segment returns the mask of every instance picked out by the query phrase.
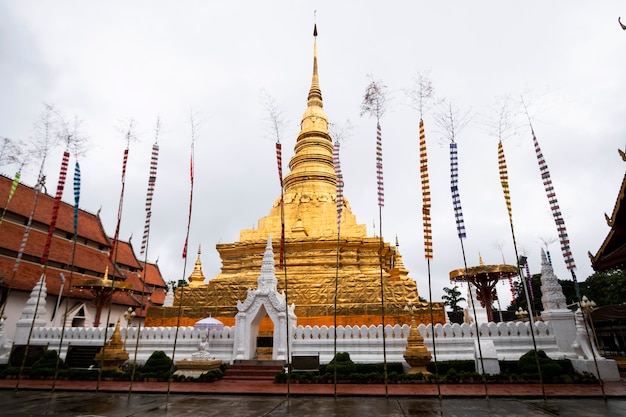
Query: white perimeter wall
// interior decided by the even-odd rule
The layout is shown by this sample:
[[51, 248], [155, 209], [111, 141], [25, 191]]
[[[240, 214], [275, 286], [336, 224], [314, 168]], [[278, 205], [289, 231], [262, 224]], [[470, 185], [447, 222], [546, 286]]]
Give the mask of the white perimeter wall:
[[[126, 348], [132, 360], [136, 356], [137, 362], [142, 363], [155, 351], [160, 350], [175, 360], [188, 359], [198, 348], [204, 332], [190, 327], [168, 327], [142, 327], [139, 336], [137, 327], [121, 328], [122, 338], [128, 339]], [[484, 323], [478, 326], [480, 340], [492, 340], [500, 360], [517, 360], [522, 355], [533, 348], [529, 322]], [[383, 362], [383, 343], [382, 326], [374, 326], [338, 326], [337, 331], [337, 352], [349, 352], [353, 361], [364, 363]], [[476, 327], [468, 324], [436, 324], [435, 329], [437, 361], [474, 359], [474, 341], [476, 337]], [[290, 349], [290, 355], [320, 355], [320, 363], [328, 363], [334, 355], [334, 336], [333, 327], [296, 326]], [[105, 328], [65, 328], [60, 356], [65, 357], [69, 345], [83, 345], [101, 346], [105, 338]], [[387, 325], [385, 329], [385, 342], [388, 362], [402, 362], [408, 334], [410, 329], [408, 325]], [[234, 327], [226, 327], [219, 331], [211, 330], [208, 350], [216, 358], [228, 362], [232, 362], [234, 335]], [[536, 322], [534, 331], [537, 348], [543, 350], [552, 358], [559, 359], [572, 356], [572, 352], [560, 352], [549, 322]], [[41, 327], [33, 330], [31, 345], [47, 345], [49, 349], [59, 350], [62, 328]], [[421, 324], [419, 329], [430, 352], [434, 353], [432, 339], [431, 325]], [[106, 339], [110, 338], [113, 329], [107, 329]], [[174, 349], [175, 338], [177, 342]]]

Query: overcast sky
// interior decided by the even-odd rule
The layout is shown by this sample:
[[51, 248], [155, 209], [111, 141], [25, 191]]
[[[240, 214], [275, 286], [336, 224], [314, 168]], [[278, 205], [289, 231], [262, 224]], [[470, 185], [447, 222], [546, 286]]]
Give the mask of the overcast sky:
[[[616, 149], [626, 146], [626, 35], [616, 20], [626, 14], [624, 1], [445, 1], [311, 1], [219, 2], [193, 1], [109, 1], [105, 2], [0, 0], [0, 136], [28, 141], [45, 103], [53, 104], [68, 120], [78, 116], [83, 122], [81, 132], [89, 138], [89, 151], [80, 158], [83, 182], [80, 208], [101, 215], [107, 234], [114, 235], [118, 206], [125, 125], [134, 119], [138, 141], [131, 143], [120, 238], [130, 237], [139, 256], [150, 155], [157, 117], [161, 119], [160, 150], [148, 259], [158, 261], [166, 281], [190, 275], [198, 245], [203, 244], [203, 270], [208, 279], [218, 274], [221, 263], [214, 244], [239, 241], [239, 230], [255, 227], [258, 219], [267, 215], [280, 190], [276, 173], [274, 142], [266, 118], [262, 90], [274, 97], [287, 122], [283, 132], [284, 166], [292, 154], [311, 79], [314, 13], [317, 9], [319, 72], [325, 108], [330, 121], [342, 126], [348, 119], [353, 127], [343, 143], [341, 156], [346, 195], [359, 222], [367, 225], [369, 236], [379, 232], [375, 166], [375, 120], [359, 116], [361, 99], [370, 75], [386, 84], [392, 99], [382, 122], [385, 195], [382, 231], [386, 241], [398, 239], [405, 264], [423, 296], [428, 297], [427, 267], [423, 249], [419, 171], [418, 114], [404, 97], [418, 72], [429, 72], [437, 97], [451, 100], [462, 112], [470, 111], [470, 124], [456, 136], [459, 154], [459, 186], [467, 233], [464, 244], [469, 266], [477, 264], [479, 252], [485, 263], [515, 262], [515, 253], [498, 173], [497, 139], [486, 126], [493, 120], [499, 97], [509, 95], [517, 113], [520, 94], [528, 99], [534, 128], [550, 169], [571, 242], [579, 281], [593, 273], [587, 252], [596, 253], [609, 230], [603, 213], [611, 214], [625, 169]], [[540, 176], [526, 117], [518, 113], [512, 120], [519, 130], [505, 142], [518, 250], [528, 256], [532, 273], [539, 273], [541, 243], [558, 237]], [[434, 258], [431, 264], [434, 299], [440, 299], [450, 271], [464, 266], [456, 231], [449, 187], [449, 153], [444, 133], [435, 125], [436, 108], [425, 115], [432, 194]], [[189, 193], [190, 116], [192, 112], [200, 123], [195, 144], [196, 171], [189, 260], [185, 272], [181, 255], [186, 230]], [[54, 195], [62, 151], [60, 147], [47, 159], [48, 192]], [[570, 280], [557, 240], [549, 246], [557, 277]], [[34, 185], [39, 164], [30, 163], [23, 174], [24, 183]], [[497, 285], [505, 308], [510, 299], [508, 283]], [[12, 177], [16, 166], [1, 166], [0, 171]], [[63, 200], [72, 202], [72, 190], [68, 185]]]

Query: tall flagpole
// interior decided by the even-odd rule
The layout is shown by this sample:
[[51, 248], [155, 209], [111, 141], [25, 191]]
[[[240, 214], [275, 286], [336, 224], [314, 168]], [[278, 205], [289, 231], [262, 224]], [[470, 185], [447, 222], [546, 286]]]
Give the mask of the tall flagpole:
[[383, 364], [384, 374], [385, 392], [386, 398], [388, 395], [388, 378], [387, 359], [386, 348], [385, 325], [385, 296], [384, 285], [383, 262], [383, 255], [384, 243], [382, 225], [382, 209], [384, 205], [383, 161], [382, 156], [382, 134], [379, 121], [377, 121], [376, 150], [376, 164], [377, 182], [378, 196], [379, 218], [379, 255], [380, 277], [381, 314], [382, 328], [383, 354]]
[[[544, 187], [557, 229], [562, 253], [567, 269], [570, 271], [575, 288], [579, 307], [583, 300], [575, 272], [576, 267], [570, 245], [570, 241], [560, 207], [558, 202], [546, 160], [542, 152], [537, 139], [524, 101], [522, 100], [525, 109], [532, 135], [537, 159]], [[594, 349], [591, 349], [600, 387], [602, 392], [603, 397], [605, 397], [604, 385], [599, 371]], [[589, 339], [589, 331], [585, 320], [585, 328]]]
[[427, 263], [429, 294], [429, 307], [431, 322], [431, 332], [433, 351], [433, 355], [435, 366], [435, 375], [437, 382], [438, 396], [440, 401], [442, 398], [438, 369], [435, 334], [435, 326], [433, 308], [431, 272], [431, 261], [433, 257], [432, 227], [431, 216], [431, 197], [428, 170], [428, 162], [426, 141], [424, 123], [420, 117], [419, 127], [420, 173], [422, 197], [422, 212], [424, 243], [424, 252]]
[[[77, 242], [78, 230], [78, 221], [80, 196], [81, 176], [80, 167], [78, 159], [75, 164], [74, 172], [73, 185], [74, 196], [73, 225], [72, 252], [71, 256], [70, 271], [68, 286], [68, 296], [66, 297], [65, 310], [63, 317], [62, 328], [59, 344], [59, 349], [58, 353], [60, 358], [66, 327], [67, 316], [69, 309], [69, 291], [71, 291], [74, 272], [74, 266]], [[57, 379], [60, 362], [61, 361], [57, 360], [51, 391], [54, 392]], [[62, 292], [65, 282], [61, 273], [62, 280], [61, 287], [61, 292]]]
[[[450, 152], [451, 193], [458, 237], [460, 243], [466, 276], [468, 269], [466, 255], [463, 241], [466, 237], [466, 232], [462, 210], [458, 184], [458, 158], [457, 145], [453, 137], [449, 146]], [[471, 283], [468, 282], [468, 288], [470, 292], [470, 304], [473, 312], [479, 356], [481, 365], [482, 377], [485, 390], [486, 399], [489, 398], [488, 388], [485, 371], [482, 349], [480, 341], [480, 335], [475, 304], [471, 289]]]
[[[118, 205], [118, 211], [116, 221], [116, 227], [109, 256], [109, 260], [113, 267], [111, 283], [111, 296], [108, 302], [107, 316], [105, 325], [102, 349], [102, 357], [100, 363], [98, 374], [98, 378], [96, 386], [96, 393], [99, 389], [102, 376], [102, 366], [105, 356], [109, 326], [111, 315], [111, 307], [113, 296], [112, 296], [115, 283], [115, 277], [118, 270], [117, 260], [119, 245], [118, 241], [123, 208], [125, 189], [126, 174], [130, 143], [133, 136], [132, 128], [134, 123], [131, 120], [126, 136], [126, 147], [123, 153], [123, 157], [121, 181], [121, 187]], [[97, 312], [97, 320], [99, 325], [100, 318]]]
[[286, 352], [288, 368], [287, 379], [287, 397], [289, 397], [290, 391], [291, 367], [291, 362], [289, 346], [290, 338], [289, 310], [288, 297], [288, 290], [287, 269], [285, 255], [285, 227], [284, 204], [284, 190], [282, 164], [282, 145], [279, 140], [279, 135], [277, 131], [276, 153], [278, 174], [281, 192], [280, 207], [281, 223], [279, 257], [279, 268], [283, 270], [284, 285], [285, 291], [285, 306], [286, 340]]
[[41, 287], [45, 283], [47, 268], [47, 262], [53, 235], [56, 228], [56, 223], [57, 219], [66, 179], [70, 153], [66, 150], [63, 154], [60, 172], [52, 212], [48, 233], [40, 262], [43, 267], [43, 271], [39, 283], [39, 290], [31, 324], [29, 331], [24, 353], [15, 389], [18, 390], [25, 366], [34, 327], [39, 308], [41, 297]]
[[366, 90], [361, 106], [361, 115], [367, 114], [376, 118], [376, 168], [377, 190], [379, 213], [379, 258], [380, 280], [381, 314], [382, 330], [383, 352], [383, 362], [385, 389], [385, 394], [388, 398], [388, 381], [387, 362], [385, 332], [385, 301], [384, 280], [383, 255], [384, 243], [382, 229], [382, 209], [384, 205], [383, 159], [382, 156], [382, 135], [380, 123], [380, 119], [386, 110], [386, 86], [372, 79]]
[[[340, 235], [343, 206], [343, 177], [340, 164], [340, 143], [338, 139], [336, 139], [333, 148], [333, 162], [336, 178], [336, 197], [337, 219], [337, 237], [336, 260], [335, 288], [334, 301], [334, 353], [333, 358], [336, 358], [337, 352], [337, 310], [338, 288], [340, 261]], [[333, 366], [333, 371], [334, 395], [337, 399], [337, 366]]]
[[[148, 261], [148, 248], [149, 242], [150, 224], [152, 213], [152, 203], [156, 181], [159, 148], [158, 143], [158, 137], [160, 130], [160, 119], [157, 119], [155, 138], [155, 142], [152, 147], [151, 154], [151, 158], [145, 207], [146, 215], [142, 240], [140, 255], [144, 255], [143, 265], [144, 271], [141, 280], [142, 285], [141, 298], [141, 310], [145, 309], [145, 298], [146, 278]], [[136, 365], [141, 329], [141, 321], [139, 321], [136, 334], [136, 339], [128, 395], [130, 397], [132, 390], [136, 369]]]
[[167, 398], [169, 399], [174, 363], [177, 344], [177, 340], [181, 323], [181, 318], [184, 298], [185, 282], [187, 259], [188, 244], [191, 224], [193, 203], [194, 179], [194, 150], [196, 135], [194, 120], [192, 115], [191, 120], [191, 124], [192, 134], [189, 170], [190, 174], [190, 189], [189, 202], [188, 219], [182, 256], [184, 260], [183, 272], [180, 289], [180, 297], [174, 343], [172, 354], [172, 369], [168, 378], [167, 393]]
[[514, 229], [510, 193], [508, 182], [508, 173], [505, 156], [501, 139], [498, 143], [498, 158], [500, 179], [508, 214], [511, 232], [515, 254], [518, 272], [522, 284], [528, 307], [530, 331], [535, 353], [535, 359], [542, 390], [542, 394], [545, 400], [547, 399], [546, 395], [544, 382], [537, 352], [537, 346], [535, 336], [534, 327], [535, 327], [533, 310], [531, 304], [528, 287], [533, 284], [527, 281], [524, 277], [522, 273]]

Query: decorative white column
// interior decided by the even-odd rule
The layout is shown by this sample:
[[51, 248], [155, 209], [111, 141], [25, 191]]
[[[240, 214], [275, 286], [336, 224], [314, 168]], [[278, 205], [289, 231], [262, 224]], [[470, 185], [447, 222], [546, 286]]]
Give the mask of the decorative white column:
[[567, 303], [560, 284], [556, 275], [555, 275], [552, 267], [548, 261], [545, 251], [542, 248], [541, 255], [541, 284], [543, 312], [541, 314], [542, 320], [551, 323], [553, 333], [556, 339], [559, 350], [563, 356], [573, 357], [572, 344], [576, 338], [576, 326], [573, 312], [567, 308]]
[[42, 274], [40, 279], [34, 287], [27, 302], [25, 307], [22, 312], [20, 319], [16, 322], [16, 329], [14, 339], [14, 345], [26, 345], [28, 342], [28, 338], [30, 333], [31, 327], [44, 327], [45, 325], [47, 291], [44, 274]]

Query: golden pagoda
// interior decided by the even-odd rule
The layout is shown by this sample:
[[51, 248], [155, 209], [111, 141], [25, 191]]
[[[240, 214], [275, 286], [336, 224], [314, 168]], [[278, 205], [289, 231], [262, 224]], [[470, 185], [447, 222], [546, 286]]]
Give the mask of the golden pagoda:
[[[201, 284], [195, 277], [187, 288], [177, 290], [173, 307], [150, 307], [146, 321], [147, 326], [177, 325], [178, 310], [182, 310], [181, 325], [191, 325], [198, 320], [211, 315], [227, 325], [233, 325], [238, 300], [245, 300], [249, 288], [256, 288], [268, 235], [272, 237], [276, 265], [279, 265], [281, 225], [284, 218], [284, 268], [277, 268], [278, 290], [286, 292], [288, 303], [294, 304], [298, 325], [333, 325], [335, 310], [335, 281], [337, 277], [337, 325], [368, 325], [381, 323], [381, 259], [385, 301], [385, 324], [409, 323], [409, 317], [402, 309], [410, 299], [417, 308], [415, 314], [418, 322], [430, 323], [429, 303], [419, 302], [416, 282], [410, 278], [397, 248], [375, 236], [368, 238], [365, 224], [358, 224], [348, 202], [345, 198], [339, 236], [337, 231], [336, 176], [333, 163], [333, 144], [328, 128], [328, 119], [324, 110], [318, 74], [318, 62], [315, 29], [314, 37], [313, 74], [294, 154], [289, 163], [290, 172], [283, 179], [284, 195], [276, 199], [268, 215], [260, 219], [255, 229], [241, 230], [239, 242], [216, 245], [222, 261], [221, 272], [206, 284]], [[445, 322], [443, 304], [433, 304], [436, 322]]]

